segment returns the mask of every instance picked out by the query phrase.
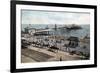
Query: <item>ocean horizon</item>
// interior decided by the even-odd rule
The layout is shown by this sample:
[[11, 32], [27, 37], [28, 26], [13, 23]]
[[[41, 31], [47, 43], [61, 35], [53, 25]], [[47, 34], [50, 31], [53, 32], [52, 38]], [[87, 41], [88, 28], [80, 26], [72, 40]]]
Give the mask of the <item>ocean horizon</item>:
[[[77, 25], [83, 28], [82, 29], [72, 30], [61, 29], [57, 29], [56, 31], [56, 35], [70, 36], [81, 37], [83, 37], [87, 35], [90, 37], [90, 24], [81, 24], [83, 25], [79, 24], [81, 25]], [[52, 28], [55, 28], [55, 23], [54, 25], [50, 24], [22, 24], [21, 26], [21, 30], [24, 31], [24, 28], [28, 27], [31, 28], [39, 29], [43, 29], [48, 28], [53, 30], [50, 31], [51, 35], [53, 33], [55, 33], [55, 30]], [[66, 26], [65, 24], [61, 25], [60, 24], [56, 24], [57, 28], [58, 28]], [[71, 24], [67, 25], [67, 26], [71, 26], [69, 25]]]

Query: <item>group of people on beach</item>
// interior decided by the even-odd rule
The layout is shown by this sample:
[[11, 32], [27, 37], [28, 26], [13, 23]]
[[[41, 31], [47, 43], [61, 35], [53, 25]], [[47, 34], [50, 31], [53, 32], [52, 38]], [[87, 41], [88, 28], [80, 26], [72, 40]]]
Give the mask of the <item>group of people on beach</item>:
[[[27, 39], [28, 44], [33, 46], [34, 47], [42, 48], [49, 49], [47, 48], [51, 49], [60, 50], [64, 50], [65, 49], [67, 51], [71, 50], [69, 49], [72, 45], [73, 46], [77, 45], [78, 47], [78, 43], [73, 41], [69, 41], [65, 39], [61, 40], [63, 39], [59, 39], [59, 40], [55, 38], [50, 38], [46, 36], [42, 37], [44, 36], [35, 36], [32, 38], [27, 38], [28, 40]], [[24, 45], [25, 41], [21, 43], [23, 44], [21, 45]]]

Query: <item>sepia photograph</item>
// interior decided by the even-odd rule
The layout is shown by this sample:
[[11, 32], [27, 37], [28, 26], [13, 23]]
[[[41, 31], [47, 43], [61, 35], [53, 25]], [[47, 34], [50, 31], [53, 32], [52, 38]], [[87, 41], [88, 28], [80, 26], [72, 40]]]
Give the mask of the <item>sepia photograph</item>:
[[55, 11], [45, 11], [25, 10], [21, 10], [21, 63], [28, 63], [32, 62], [32, 63], [36, 62], [40, 62], [57, 61], [63, 61], [80, 60], [89, 60], [90, 58], [90, 13], [86, 12], [79, 12]]

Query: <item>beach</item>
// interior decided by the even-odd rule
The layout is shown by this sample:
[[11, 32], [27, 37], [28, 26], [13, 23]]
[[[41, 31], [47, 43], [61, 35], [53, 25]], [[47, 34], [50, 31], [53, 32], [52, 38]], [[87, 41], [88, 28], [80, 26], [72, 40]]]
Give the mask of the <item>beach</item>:
[[35, 24], [32, 28], [32, 25], [29, 29], [29, 27], [24, 28], [24, 31], [21, 32], [21, 61], [22, 63], [27, 62], [40, 62], [57, 61], [63, 61], [80, 60], [88, 60], [90, 57], [90, 36], [89, 36], [90, 34], [89, 25], [79, 25], [81, 26], [73, 25], [72, 26], [68, 25], [70, 26], [66, 25], [68, 26], [62, 25], [64, 26], [56, 25], [51, 26], [53, 27], [44, 28], [48, 25], [44, 25], [40, 24], [41, 26], [36, 25], [35, 27]]

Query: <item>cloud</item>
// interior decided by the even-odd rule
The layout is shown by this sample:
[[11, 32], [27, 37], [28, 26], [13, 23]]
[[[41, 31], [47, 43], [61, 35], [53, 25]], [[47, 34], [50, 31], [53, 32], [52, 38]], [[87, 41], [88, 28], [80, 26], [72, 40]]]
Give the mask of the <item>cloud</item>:
[[33, 10], [30, 11], [26, 10], [22, 10], [22, 24], [74, 24], [72, 23], [79, 24], [89, 24], [90, 22], [90, 14], [88, 13], [78, 13], [74, 12], [76, 13], [72, 12], [57, 12], [43, 11], [31, 11]]

